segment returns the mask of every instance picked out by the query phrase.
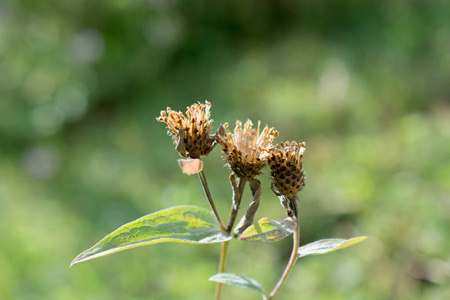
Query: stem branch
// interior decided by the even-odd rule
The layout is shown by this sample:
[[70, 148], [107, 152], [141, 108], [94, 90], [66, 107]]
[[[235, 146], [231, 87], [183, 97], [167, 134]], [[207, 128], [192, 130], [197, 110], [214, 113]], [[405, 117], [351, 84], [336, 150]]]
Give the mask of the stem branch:
[[298, 220], [297, 216], [295, 216], [295, 220], [297, 224], [296, 228], [293, 234], [293, 248], [291, 256], [289, 261], [284, 272], [279, 281], [268, 297], [267, 300], [269, 300], [273, 299], [285, 282], [293, 267], [294, 266], [297, 259], [298, 252], [300, 241], [299, 243], [300, 235], [300, 227], [298, 223]]
[[226, 229], [227, 229], [227, 233], [230, 233], [234, 225], [240, 205], [244, 188], [246, 183], [245, 179], [238, 178], [238, 182], [236, 182], [236, 179], [233, 173], [231, 176], [230, 174], [230, 181], [232, 186], [233, 194], [233, 200], [232, 207], [230, 211], [229, 221], [228, 221]]
[[261, 185], [260, 181], [256, 179], [252, 179], [250, 182], [250, 186], [252, 193], [252, 201], [249, 206], [245, 214], [241, 219], [237, 225], [233, 232], [233, 236], [236, 237], [239, 235], [253, 223], [253, 220], [256, 212], [259, 206], [260, 202], [261, 189]]
[[204, 174], [203, 170], [198, 173], [200, 181], [201, 181], [202, 185], [203, 188], [212, 210], [213, 210], [214, 214], [219, 225], [222, 231], [227, 232], [227, 230], [222, 221], [214, 203], [208, 186], [207, 183], [206, 178]]
[[[243, 191], [245, 186], [246, 180], [238, 178], [236, 183], [236, 179], [234, 174], [230, 175], [230, 180], [233, 192], [233, 200], [232, 207], [230, 213], [229, 220], [226, 227], [226, 231], [229, 235], [234, 225], [242, 197]], [[227, 241], [222, 243], [221, 248], [220, 259], [219, 264], [218, 273], [224, 273], [226, 270], [226, 263], [228, 251], [229, 241]], [[214, 298], [214, 300], [220, 300], [222, 288], [222, 284], [217, 282]]]

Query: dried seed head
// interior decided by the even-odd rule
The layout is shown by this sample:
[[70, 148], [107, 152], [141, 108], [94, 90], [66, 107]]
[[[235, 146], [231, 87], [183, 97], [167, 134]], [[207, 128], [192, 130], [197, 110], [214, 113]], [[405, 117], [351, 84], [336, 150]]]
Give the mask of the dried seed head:
[[289, 197], [293, 197], [297, 195], [297, 193], [301, 191], [305, 185], [305, 176], [302, 167], [302, 163], [303, 153], [306, 147], [305, 143], [298, 144], [294, 141], [292, 142], [280, 143], [270, 152], [270, 156], [268, 160], [268, 163], [271, 170], [272, 182], [272, 189], [275, 194]]
[[157, 121], [166, 123], [168, 132], [174, 140], [176, 144], [176, 149], [180, 154], [181, 156], [189, 158], [200, 158], [206, 156], [213, 148], [215, 144], [215, 136], [210, 135], [212, 119], [210, 121], [210, 110], [211, 104], [206, 100], [204, 105], [200, 103], [187, 107], [186, 116], [180, 111], [172, 111], [168, 106], [167, 111], [161, 111], [160, 117], [156, 118]]
[[273, 147], [272, 142], [274, 138], [278, 136], [278, 132], [271, 128], [265, 127], [260, 134], [260, 122], [258, 122], [258, 126], [256, 130], [252, 128], [252, 123], [249, 119], [244, 125], [244, 129], [240, 121], [236, 121], [236, 126], [233, 134], [229, 131], [227, 122], [218, 132], [218, 141], [223, 147], [223, 151], [225, 154], [224, 160], [226, 160], [227, 164], [238, 177], [249, 180], [253, 179], [256, 175], [261, 174], [261, 169], [265, 164], [269, 156], [269, 152]]

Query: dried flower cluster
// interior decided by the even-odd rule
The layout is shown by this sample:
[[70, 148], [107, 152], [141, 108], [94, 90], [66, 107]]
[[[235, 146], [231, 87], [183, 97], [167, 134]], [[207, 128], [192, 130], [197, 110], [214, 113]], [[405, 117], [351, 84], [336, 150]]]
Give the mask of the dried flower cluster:
[[211, 105], [207, 100], [204, 104], [194, 104], [188, 108], [187, 106], [186, 116], [180, 111], [172, 111], [168, 106], [167, 111], [161, 111], [161, 115], [156, 119], [160, 122], [166, 123], [168, 132], [173, 138], [176, 144], [176, 148], [181, 156], [189, 158], [200, 158], [206, 156], [213, 148], [215, 144], [215, 135], [210, 135], [212, 119], [210, 121], [210, 109]]
[[237, 121], [233, 134], [228, 127], [228, 123], [222, 124], [216, 134], [211, 135], [210, 104], [206, 100], [205, 104], [197, 103], [187, 108], [186, 116], [181, 112], [172, 111], [169, 107], [156, 120], [166, 123], [168, 132], [174, 139], [177, 151], [184, 157], [191, 158], [198, 158], [205, 157], [212, 150], [216, 143], [223, 145], [224, 159], [235, 175], [244, 180], [253, 180], [255, 176], [260, 175], [264, 166], [268, 164], [271, 170], [272, 182], [272, 189], [275, 194], [292, 197], [302, 190], [305, 184], [305, 178], [302, 166], [302, 158], [306, 145], [303, 143], [299, 144], [295, 141], [272, 145], [273, 141], [278, 135], [277, 131], [267, 126], [261, 131], [259, 121], [257, 128], [253, 129], [253, 123], [249, 120], [243, 125], [241, 121]]

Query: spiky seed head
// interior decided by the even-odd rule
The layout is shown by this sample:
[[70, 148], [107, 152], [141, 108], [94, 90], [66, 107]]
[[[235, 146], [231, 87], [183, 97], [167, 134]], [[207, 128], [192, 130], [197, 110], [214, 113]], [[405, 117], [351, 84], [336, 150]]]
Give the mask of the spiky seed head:
[[249, 119], [244, 125], [238, 120], [236, 123], [233, 135], [228, 128], [228, 123], [225, 123], [222, 128], [218, 132], [218, 142], [223, 146], [224, 158], [228, 165], [238, 177], [249, 180], [253, 179], [257, 175], [261, 174], [261, 170], [264, 166], [269, 156], [269, 152], [273, 147], [273, 139], [278, 136], [278, 132], [266, 125], [260, 134], [260, 121], [256, 129], [252, 129], [253, 124]]
[[205, 100], [205, 103], [194, 104], [187, 108], [185, 116], [181, 111], [174, 111], [169, 107], [167, 107], [166, 111], [161, 111], [160, 117], [156, 118], [158, 122], [163, 122], [167, 124], [167, 130], [174, 140], [176, 144], [176, 149], [180, 154], [181, 156], [189, 158], [197, 158], [206, 157], [213, 148], [215, 144], [215, 135], [210, 135], [212, 119], [210, 119], [210, 113], [211, 103]]
[[302, 166], [303, 160], [303, 154], [306, 148], [306, 143], [298, 143], [294, 141], [293, 142], [289, 142], [277, 144], [269, 154], [268, 163], [271, 170], [272, 184], [272, 189], [275, 194], [290, 197], [294, 197], [305, 187], [305, 175]]

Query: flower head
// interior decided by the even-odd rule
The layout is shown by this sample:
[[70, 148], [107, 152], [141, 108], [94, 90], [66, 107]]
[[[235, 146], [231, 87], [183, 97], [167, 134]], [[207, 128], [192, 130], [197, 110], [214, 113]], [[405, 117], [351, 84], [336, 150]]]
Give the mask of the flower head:
[[297, 193], [301, 191], [305, 185], [305, 177], [302, 165], [303, 154], [306, 147], [305, 143], [298, 144], [294, 141], [292, 142], [280, 143], [270, 152], [270, 156], [268, 160], [268, 163], [271, 170], [272, 182], [272, 189], [275, 194], [289, 197], [293, 197], [297, 195]]
[[258, 122], [258, 126], [256, 130], [252, 128], [252, 122], [248, 120], [242, 129], [242, 123], [239, 121], [236, 122], [236, 126], [233, 135], [228, 129], [228, 125], [226, 122], [219, 130], [218, 141], [223, 147], [223, 151], [225, 155], [224, 159], [226, 160], [228, 165], [238, 177], [245, 179], [251, 180], [257, 175], [261, 174], [261, 169], [265, 164], [269, 155], [270, 150], [273, 148], [272, 142], [274, 138], [278, 136], [278, 132], [271, 128], [269, 129], [267, 125], [260, 134], [260, 122]]
[[176, 149], [180, 154], [181, 156], [189, 158], [200, 158], [206, 156], [213, 148], [215, 144], [215, 136], [210, 135], [212, 119], [210, 121], [210, 110], [211, 104], [206, 100], [204, 105], [200, 103], [187, 107], [186, 116], [180, 111], [172, 111], [168, 106], [167, 111], [161, 111], [161, 115], [157, 119], [157, 121], [166, 123], [168, 132], [172, 137], [177, 145]]

